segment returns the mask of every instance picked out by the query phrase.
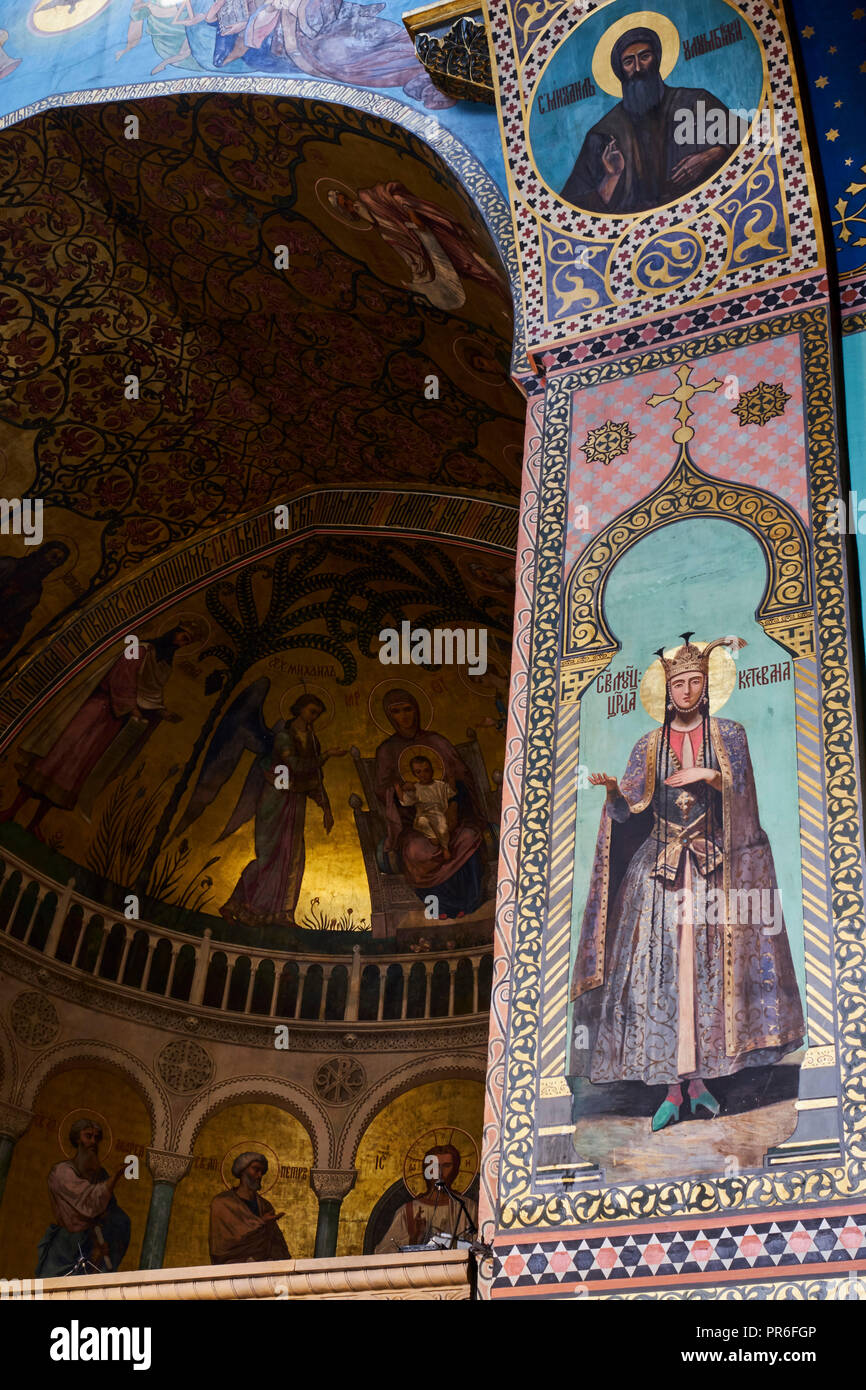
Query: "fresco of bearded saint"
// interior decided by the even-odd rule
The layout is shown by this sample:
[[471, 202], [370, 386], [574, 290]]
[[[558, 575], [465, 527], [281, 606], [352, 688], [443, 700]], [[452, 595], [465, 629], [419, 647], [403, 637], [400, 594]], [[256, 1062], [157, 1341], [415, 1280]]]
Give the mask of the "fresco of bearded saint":
[[736, 148], [727, 142], [715, 144], [681, 143], [675, 133], [684, 113], [695, 113], [702, 102], [705, 111], [719, 112], [728, 130], [729, 108], [704, 88], [668, 87], [661, 75], [662, 42], [657, 32], [649, 28], [633, 28], [619, 38], [611, 51], [611, 67], [622, 88], [622, 100], [588, 131], [576, 161], [560, 195], [567, 201], [587, 211], [632, 214], [657, 207], [683, 196], [705, 181]]
[[692, 1113], [718, 1114], [720, 1106], [712, 1092], [712, 1079], [776, 1062], [801, 1046], [806, 1029], [781, 907], [768, 929], [763, 904], [780, 904], [772, 849], [760, 823], [754, 775], [745, 731], [739, 723], [709, 715], [709, 661], [712, 650], [723, 645], [735, 651], [746, 644], [739, 638], [723, 638], [699, 647], [688, 632], [670, 659], [658, 652], [665, 678], [665, 712], [661, 727], [641, 737], [632, 751], [622, 781], [601, 772], [588, 779], [606, 793], [572, 981], [575, 1032], [572, 1071], [596, 1084], [627, 1081], [666, 1086], [666, 1096], [651, 1119], [654, 1132], [678, 1121], [686, 1087]]

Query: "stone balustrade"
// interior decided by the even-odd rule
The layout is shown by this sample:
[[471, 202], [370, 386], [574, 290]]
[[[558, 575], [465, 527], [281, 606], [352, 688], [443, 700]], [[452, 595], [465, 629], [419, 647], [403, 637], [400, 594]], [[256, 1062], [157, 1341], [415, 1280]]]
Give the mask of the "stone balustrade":
[[279, 951], [213, 940], [210, 928], [200, 937], [131, 919], [76, 892], [72, 878], [64, 885], [42, 874], [5, 849], [0, 850], [0, 932], [26, 947], [102, 981], [190, 1005], [216, 1009], [230, 1015], [279, 1020], [401, 1025], [439, 1019], [482, 1015], [488, 1012], [492, 970], [491, 945], [431, 952], [364, 956], [358, 944], [347, 954]]
[[308, 1299], [417, 1300], [468, 1300], [471, 1296], [471, 1272], [468, 1252], [460, 1250], [346, 1257], [127, 1272], [11, 1282], [24, 1288], [7, 1290], [7, 1297], [49, 1299], [65, 1301], [197, 1301], [258, 1299], [295, 1301]]

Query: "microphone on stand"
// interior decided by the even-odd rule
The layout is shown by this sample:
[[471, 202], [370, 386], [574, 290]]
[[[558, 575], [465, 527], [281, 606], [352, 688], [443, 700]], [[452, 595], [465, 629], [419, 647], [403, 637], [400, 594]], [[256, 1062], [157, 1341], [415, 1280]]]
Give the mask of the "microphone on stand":
[[[434, 1184], [437, 1190], [446, 1194], [456, 1202], [460, 1208], [466, 1223], [470, 1236], [477, 1234], [477, 1228], [470, 1216], [467, 1208], [461, 1196], [450, 1189], [442, 1178], [436, 1180]], [[457, 1236], [456, 1227], [459, 1223], [459, 1216], [455, 1225], [455, 1229], [451, 1234], [451, 1241], [450, 1248], [454, 1249]]]

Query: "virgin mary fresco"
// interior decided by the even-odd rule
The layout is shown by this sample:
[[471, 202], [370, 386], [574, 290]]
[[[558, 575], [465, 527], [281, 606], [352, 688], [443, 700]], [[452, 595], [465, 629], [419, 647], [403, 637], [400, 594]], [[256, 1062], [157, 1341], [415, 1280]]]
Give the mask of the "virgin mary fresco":
[[755, 783], [745, 729], [735, 721], [710, 717], [710, 656], [720, 646], [735, 652], [746, 644], [734, 636], [699, 645], [686, 633], [679, 648], [653, 665], [665, 694], [661, 727], [642, 736], [632, 750], [622, 781], [601, 772], [588, 779], [606, 793], [572, 981], [575, 1027], [573, 1072], [597, 1084], [632, 1080], [665, 1087], [666, 1094], [651, 1120], [653, 1132], [680, 1120], [685, 1088], [692, 1115], [714, 1116], [721, 1109], [712, 1089], [712, 1079], [779, 1061], [803, 1044], [804, 1020], [780, 901], [771, 845], [760, 823]]
[[[439, 918], [458, 918], [475, 911], [481, 905], [484, 867], [483, 817], [477, 802], [470, 771], [451, 742], [443, 735], [422, 728], [418, 703], [409, 691], [393, 688], [384, 697], [383, 710], [395, 731], [378, 746], [375, 757], [375, 786], [384, 810], [387, 827], [384, 851], [396, 858], [416, 894], [423, 902], [430, 894], [438, 898]], [[449, 857], [415, 826], [415, 807], [401, 803], [399, 792], [408, 751], [411, 757], [429, 750], [441, 761], [444, 779], [457, 791], [449, 813]]]

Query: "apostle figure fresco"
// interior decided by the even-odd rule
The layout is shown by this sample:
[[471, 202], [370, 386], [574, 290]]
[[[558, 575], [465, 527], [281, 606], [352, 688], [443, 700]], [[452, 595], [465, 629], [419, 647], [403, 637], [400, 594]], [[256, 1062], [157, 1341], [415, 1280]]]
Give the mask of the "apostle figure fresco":
[[509, 299], [501, 274], [480, 255], [464, 228], [443, 208], [410, 192], [403, 184], [393, 181], [355, 190], [327, 180], [323, 205], [340, 221], [363, 232], [375, 228], [406, 265], [412, 277], [405, 286], [443, 310], [455, 310], [466, 303], [466, 294], [461, 278], [472, 280], [492, 291], [508, 305]]
[[269, 1166], [267, 1156], [258, 1152], [248, 1151], [237, 1156], [232, 1165], [232, 1176], [238, 1180], [237, 1186], [218, 1194], [213, 1198], [210, 1211], [209, 1250], [212, 1264], [225, 1264], [265, 1261], [292, 1257], [277, 1223], [284, 1217], [284, 1213], [276, 1213], [271, 1203], [260, 1194], [261, 1184]]
[[118, 61], [141, 42], [145, 29], [160, 60], [151, 71], [156, 74], [171, 66], [198, 70], [201, 66], [193, 55], [185, 26], [199, 22], [189, 0], [133, 0], [126, 46], [115, 55]]
[[332, 831], [334, 820], [323, 777], [324, 764], [332, 757], [343, 757], [347, 750], [333, 747], [323, 750], [313, 727], [327, 707], [315, 694], [300, 695], [289, 708], [289, 720], [280, 719], [269, 729], [262, 710], [271, 681], [263, 676], [239, 695], [218, 725], [188, 807], [175, 834], [179, 835], [210, 805], [232, 773], [245, 750], [257, 753], [234, 810], [218, 840], [223, 841], [253, 818], [255, 856], [244, 869], [230, 897], [220, 909], [224, 917], [252, 924], [274, 921], [292, 925], [305, 869], [304, 826], [308, 799], [322, 811], [325, 833]]
[[98, 1122], [89, 1118], [80, 1118], [71, 1125], [68, 1136], [75, 1155], [54, 1165], [49, 1175], [48, 1186], [55, 1219], [40, 1241], [36, 1276], [44, 1278], [101, 1273], [117, 1270], [126, 1252], [130, 1237], [130, 1221], [114, 1196], [114, 1189], [124, 1170], [122, 1165], [111, 1177], [100, 1162], [99, 1149], [104, 1134]]
[[698, 645], [688, 632], [671, 656], [658, 653], [665, 694], [661, 727], [641, 737], [632, 751], [622, 780], [601, 772], [589, 778], [606, 793], [573, 975], [574, 1025], [573, 1073], [597, 1085], [634, 1080], [665, 1089], [651, 1122], [653, 1132], [677, 1122], [687, 1101], [692, 1114], [710, 1118], [720, 1111], [712, 1080], [779, 1061], [802, 1045], [805, 1025], [779, 893], [772, 849], [760, 821], [756, 787], [745, 729], [738, 722], [709, 716], [711, 652], [722, 645], [735, 652], [746, 643], [733, 636]]
[[424, 1186], [422, 1191], [400, 1206], [385, 1234], [376, 1246], [375, 1253], [392, 1254], [406, 1246], [426, 1245], [435, 1235], [448, 1235], [452, 1240], [471, 1239], [477, 1218], [477, 1203], [469, 1198], [462, 1198], [463, 1206], [453, 1194], [461, 1173], [461, 1154], [455, 1143], [442, 1143], [429, 1146], [424, 1154], [422, 1173]]
[[[422, 902], [432, 895], [438, 899], [439, 919], [463, 917], [479, 908], [483, 892], [484, 852], [483, 836], [484, 820], [473, 785], [472, 776], [453, 744], [443, 735], [422, 728], [418, 702], [409, 691], [392, 688], [383, 699], [383, 711], [395, 731], [378, 746], [375, 756], [375, 790], [383, 807], [387, 825], [384, 853], [394, 855], [411, 886]], [[450, 786], [456, 794], [452, 800], [445, 794], [448, 842], [444, 848], [438, 835], [431, 835], [416, 825], [416, 801], [400, 791], [408, 782], [412, 760], [426, 759], [431, 770], [440, 774], [430, 779]], [[418, 764], [418, 772], [428, 773]]]
[[181, 621], [156, 639], [138, 642], [136, 653], [111, 654], [97, 670], [87, 672], [86, 686], [74, 685], [61, 699], [48, 718], [36, 722], [36, 732], [22, 743], [23, 760], [19, 763], [19, 793], [0, 819], [13, 821], [26, 802], [36, 799], [37, 807], [27, 826], [38, 838], [43, 838], [41, 823], [51, 808], [67, 811], [76, 809], [88, 819], [95, 797], [128, 767], [163, 719], [177, 723], [182, 715], [166, 708], [164, 698], [176, 652], [205, 636], [205, 624], [194, 616]]

